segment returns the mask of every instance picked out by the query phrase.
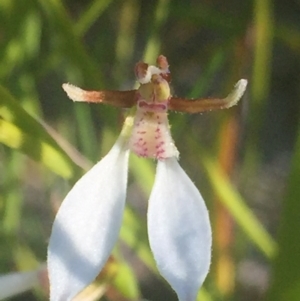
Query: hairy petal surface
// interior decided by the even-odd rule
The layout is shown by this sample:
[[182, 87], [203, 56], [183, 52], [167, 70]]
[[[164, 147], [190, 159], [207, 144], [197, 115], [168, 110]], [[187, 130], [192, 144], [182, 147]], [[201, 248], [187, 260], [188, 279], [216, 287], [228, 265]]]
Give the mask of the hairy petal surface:
[[62, 204], [55, 219], [49, 244], [48, 253], [48, 264], [50, 283], [50, 301], [65, 301], [72, 300], [75, 295], [93, 281], [105, 264], [117, 239], [121, 224], [125, 201], [126, 193], [128, 162], [128, 152], [124, 138], [120, 137], [108, 154], [80, 179], [68, 194]]
[[170, 284], [176, 292], [180, 301], [195, 301], [198, 291], [208, 273], [211, 259], [211, 252], [212, 236], [208, 212], [202, 197], [193, 183], [180, 166], [176, 158], [169, 158], [158, 162], [156, 177], [153, 189], [149, 200], [148, 217], [148, 229], [150, 245], [156, 261], [158, 269], [163, 276]]

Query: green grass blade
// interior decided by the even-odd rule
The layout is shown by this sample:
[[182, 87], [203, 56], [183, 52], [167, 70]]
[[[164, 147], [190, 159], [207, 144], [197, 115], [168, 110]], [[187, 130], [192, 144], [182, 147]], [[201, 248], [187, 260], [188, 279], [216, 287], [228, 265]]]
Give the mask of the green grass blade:
[[74, 28], [72, 22], [67, 13], [61, 1], [57, 0], [38, 0], [41, 6], [44, 10], [48, 17], [50, 22], [54, 24], [56, 28], [60, 41], [62, 49], [60, 49], [62, 53], [61, 54], [70, 60], [74, 66], [78, 67], [80, 71], [84, 76], [84, 80], [92, 85], [97, 85], [104, 82], [104, 78], [101, 73], [96, 63], [93, 59], [87, 52], [80, 40], [79, 40]]
[[300, 129], [299, 131], [297, 144], [294, 151], [294, 157], [292, 161], [292, 168], [289, 177], [286, 197], [284, 198], [283, 206], [282, 217], [279, 229], [279, 237], [278, 241], [279, 247], [278, 255], [275, 260], [273, 277], [267, 300], [273, 301], [298, 301], [300, 294], [300, 241], [299, 237], [300, 221], [300, 170]]
[[117, 273], [113, 279], [113, 285], [121, 292], [124, 297], [129, 299], [130, 300], [138, 300], [140, 297], [140, 293], [137, 280], [134, 273], [129, 265], [124, 261], [119, 260], [118, 263], [118, 269]]
[[232, 215], [239, 226], [265, 255], [269, 259], [273, 257], [276, 250], [276, 244], [272, 238], [260, 222], [259, 222], [236, 189], [232, 185], [228, 177], [212, 159], [202, 154], [201, 154], [203, 159], [202, 163], [205, 168], [213, 188], [220, 199]]
[[[267, 258], [271, 259], [274, 255], [276, 251], [276, 244], [273, 239], [258, 220], [247, 205], [243, 198], [231, 183], [227, 175], [223, 172], [221, 168], [209, 155], [205, 150], [201, 148], [195, 143], [196, 139], [190, 138], [189, 142], [191, 149], [198, 149], [201, 154], [201, 159], [200, 164], [203, 165], [213, 189], [220, 200], [232, 215], [236, 222], [257, 247]], [[199, 161], [198, 156], [193, 159]]]
[[51, 145], [49, 143], [42, 140], [38, 137], [29, 134], [25, 132], [21, 129], [17, 127], [13, 124], [4, 120], [0, 120], [0, 142], [6, 145], [11, 148], [18, 150], [27, 155], [34, 160], [43, 164], [48, 168], [57, 174], [65, 178], [71, 178], [73, 175], [73, 165], [70, 165], [64, 156]]
[[123, 226], [121, 230], [120, 236], [125, 243], [131, 248], [150, 270], [157, 273], [157, 272], [152, 254], [150, 250], [147, 238], [147, 234], [146, 225], [128, 206], [124, 213], [124, 218], [123, 216], [124, 221]]
[[90, 4], [88, 9], [83, 13], [78, 21], [74, 27], [75, 33], [80, 37], [82, 37], [89, 29], [92, 25], [100, 16], [110, 4], [111, 4], [112, 0], [96, 0], [91, 4]]
[[10, 147], [18, 150], [26, 154], [33, 159], [42, 163], [54, 172], [65, 178], [71, 178], [76, 170], [76, 166], [70, 158], [47, 131], [42, 124], [26, 112], [6, 89], [0, 86], [0, 141]]
[[161, 43], [162, 41], [160, 37], [160, 31], [167, 19], [169, 12], [169, 8], [170, 0], [159, 0], [155, 11], [154, 22], [152, 26], [152, 31], [149, 36], [147, 44], [145, 48], [145, 52], [143, 58], [145, 62], [147, 62], [151, 63], [155, 61], [157, 56], [161, 53], [159, 53], [161, 47]]

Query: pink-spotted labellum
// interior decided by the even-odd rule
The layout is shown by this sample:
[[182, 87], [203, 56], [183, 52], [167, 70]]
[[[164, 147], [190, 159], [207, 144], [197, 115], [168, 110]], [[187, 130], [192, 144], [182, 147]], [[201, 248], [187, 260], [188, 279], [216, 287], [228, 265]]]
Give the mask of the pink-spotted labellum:
[[94, 280], [104, 266], [118, 237], [125, 203], [126, 193], [129, 150], [141, 157], [157, 159], [156, 177], [149, 201], [148, 212], [148, 230], [150, 246], [160, 273], [170, 284], [177, 294], [180, 301], [194, 301], [200, 288], [208, 273], [211, 259], [212, 236], [208, 212], [202, 197], [193, 183], [178, 163], [179, 153], [171, 136], [168, 115], [169, 110], [191, 113], [196, 113], [219, 109], [228, 108], [236, 104], [246, 89], [247, 81], [243, 79], [238, 82], [232, 92], [225, 98], [215, 98], [191, 100], [172, 96], [169, 87], [170, 75], [168, 62], [162, 54], [157, 60], [157, 67], [140, 62], [136, 65], [135, 72], [140, 85], [137, 90], [123, 91], [86, 91], [70, 84], [64, 84], [63, 88], [72, 100], [85, 102], [110, 104], [117, 107], [126, 108], [136, 107], [125, 120], [121, 134], [108, 154], [80, 179], [67, 195], [58, 212], [54, 222], [48, 250], [48, 264], [50, 283], [50, 301], [69, 301]]

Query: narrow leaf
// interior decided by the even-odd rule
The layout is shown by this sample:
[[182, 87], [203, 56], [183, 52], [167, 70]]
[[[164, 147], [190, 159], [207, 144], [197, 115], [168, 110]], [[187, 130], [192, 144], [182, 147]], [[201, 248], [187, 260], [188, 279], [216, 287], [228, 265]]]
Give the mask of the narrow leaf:
[[292, 161], [292, 167], [288, 182], [287, 192], [286, 196], [283, 200], [283, 207], [282, 216], [279, 229], [279, 240], [278, 238], [279, 251], [274, 263], [274, 268], [270, 290], [268, 296], [268, 300], [273, 301], [298, 301], [300, 294], [300, 238], [299, 240], [300, 219], [299, 215], [300, 211], [300, 202], [299, 200], [300, 192], [300, 132], [299, 130], [297, 144], [294, 150], [294, 157]]

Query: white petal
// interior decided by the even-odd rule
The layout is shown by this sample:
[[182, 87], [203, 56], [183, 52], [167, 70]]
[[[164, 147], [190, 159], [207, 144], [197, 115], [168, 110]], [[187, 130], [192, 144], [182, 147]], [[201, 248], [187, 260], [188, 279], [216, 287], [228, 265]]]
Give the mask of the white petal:
[[39, 269], [31, 271], [25, 272], [19, 272], [11, 273], [3, 275], [0, 275], [0, 300], [3, 300], [31, 289], [39, 284], [39, 274], [41, 270], [41, 268], [39, 268]]
[[50, 282], [50, 301], [67, 301], [72, 299], [75, 295], [93, 281], [103, 267], [107, 260], [118, 236], [122, 220], [126, 193], [128, 162], [128, 156], [129, 152], [124, 146], [125, 142], [120, 138], [108, 154], [78, 181], [66, 197], [61, 206], [57, 214], [53, 227], [48, 250], [48, 266]]
[[198, 291], [208, 273], [211, 259], [211, 250], [212, 238], [208, 212], [202, 197], [197, 189], [190, 179], [183, 170], [175, 158], [169, 158], [158, 162], [156, 178], [149, 202], [148, 215], [148, 229], [150, 245], [156, 261], [159, 270], [162, 275], [170, 284], [176, 292], [180, 301], [195, 301]]

